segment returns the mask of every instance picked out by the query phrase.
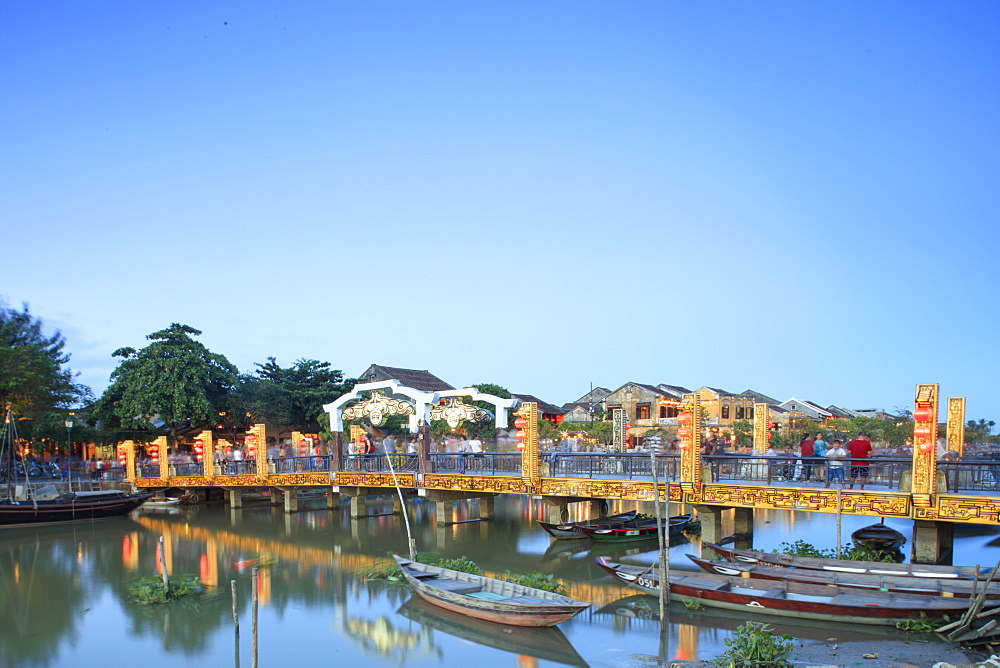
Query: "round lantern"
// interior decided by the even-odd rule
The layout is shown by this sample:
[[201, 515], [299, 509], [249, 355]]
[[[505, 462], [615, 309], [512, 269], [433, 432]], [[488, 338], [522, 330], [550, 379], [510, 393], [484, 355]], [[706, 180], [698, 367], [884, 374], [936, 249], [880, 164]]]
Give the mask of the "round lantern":
[[678, 414], [676, 418], [679, 424], [686, 425], [691, 423], [692, 417], [691, 412], [685, 411]]
[[127, 453], [125, 447], [119, 447], [117, 450], [117, 457], [119, 462], [123, 467], [127, 465]]
[[245, 444], [248, 451], [247, 453], [251, 458], [255, 457], [256, 453], [257, 443], [257, 438], [256, 434], [252, 433], [247, 433], [245, 440]]
[[931, 427], [924, 425], [919, 425], [914, 427], [913, 433], [915, 438], [929, 438], [931, 434]]
[[153, 463], [157, 463], [159, 460], [159, 448], [158, 444], [154, 443], [149, 445], [147, 449], [148, 456]]
[[198, 463], [200, 463], [203, 461], [204, 449], [204, 441], [201, 439], [196, 439], [193, 443], [193, 449], [195, 454], [195, 458]]
[[682, 427], [678, 429], [678, 436], [683, 439], [687, 439], [691, 434], [691, 429], [687, 427]]
[[514, 426], [520, 430], [523, 430], [528, 424], [527, 420], [519, 416], [518, 418], [514, 420]]
[[933, 411], [930, 406], [918, 406], [913, 413], [913, 417], [915, 421], [924, 422], [930, 421], [934, 419]]
[[918, 443], [918, 450], [923, 453], [929, 453], [933, 448], [933, 444], [928, 440], [923, 440]]

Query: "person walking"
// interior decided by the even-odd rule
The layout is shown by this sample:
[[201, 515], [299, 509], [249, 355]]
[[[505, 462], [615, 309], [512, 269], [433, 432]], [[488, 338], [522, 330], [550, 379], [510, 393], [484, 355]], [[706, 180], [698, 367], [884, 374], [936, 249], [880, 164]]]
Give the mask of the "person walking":
[[863, 490], [869, 476], [869, 459], [873, 452], [873, 448], [868, 436], [865, 432], [861, 432], [856, 439], [852, 440], [847, 446], [847, 450], [852, 459], [851, 463], [850, 480], [849, 488], [853, 490], [856, 479], [859, 483], [859, 489]]
[[829, 488], [831, 482], [838, 481], [841, 486], [844, 484], [844, 460], [847, 456], [847, 452], [842, 446], [842, 442], [835, 438], [830, 444], [824, 456], [827, 460], [827, 468], [828, 468], [825, 487]]
[[801, 458], [801, 480], [808, 482], [811, 478], [812, 467], [813, 465], [812, 459], [815, 455], [814, 441], [810, 438], [810, 434], [804, 434], [799, 444], [799, 454]]

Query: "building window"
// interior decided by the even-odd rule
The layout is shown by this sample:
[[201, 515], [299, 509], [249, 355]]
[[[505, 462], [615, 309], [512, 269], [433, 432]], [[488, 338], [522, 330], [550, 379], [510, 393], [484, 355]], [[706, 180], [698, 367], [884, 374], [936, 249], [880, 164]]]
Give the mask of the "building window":
[[659, 410], [659, 418], [667, 418], [667, 410], [668, 410], [666, 405], [660, 405]]
[[728, 405], [723, 405], [721, 409], [721, 418], [724, 419], [729, 419], [730, 415], [730, 406]]
[[644, 404], [638, 404], [636, 408], [636, 419], [650, 419], [650, 404], [646, 403]]
[[735, 419], [739, 420], [744, 418], [744, 407], [742, 406], [737, 406], [735, 410]]

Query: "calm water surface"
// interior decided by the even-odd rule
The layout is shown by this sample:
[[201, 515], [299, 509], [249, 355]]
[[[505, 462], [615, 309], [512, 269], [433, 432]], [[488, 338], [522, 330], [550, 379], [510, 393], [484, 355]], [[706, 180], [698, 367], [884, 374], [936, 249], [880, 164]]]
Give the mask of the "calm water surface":
[[[290, 517], [267, 505], [232, 511], [219, 504], [183, 510], [138, 511], [130, 518], [60, 526], [0, 529], [0, 663], [5, 666], [87, 666], [133, 664], [151, 667], [251, 665], [251, 565], [259, 565], [259, 661], [261, 666], [325, 664], [407, 666], [641, 666], [660, 653], [656, 600], [619, 587], [590, 561], [598, 554], [636, 564], [652, 564], [656, 543], [593, 547], [588, 541], [551, 541], [533, 522], [544, 517], [544, 506], [519, 497], [502, 497], [496, 502], [496, 520], [436, 527], [431, 503], [410, 503], [415, 538], [421, 552], [471, 558], [489, 571], [546, 572], [572, 583], [572, 596], [594, 602], [594, 607], [556, 629], [516, 630], [457, 616], [411, 599], [406, 588], [394, 583], [366, 581], [362, 574], [390, 551], [406, 553], [406, 533], [400, 520], [389, 515], [351, 521], [346, 510], [308, 509]], [[745, 618], [712, 611], [691, 612], [676, 604], [671, 607], [667, 654], [670, 659], [710, 658], [726, 650], [723, 642]], [[836, 546], [835, 519], [819, 513], [758, 511], [754, 546], [769, 550], [784, 541], [805, 540], [825, 549]], [[126, 584], [156, 573], [158, 537], [163, 536], [169, 573], [198, 575], [210, 590], [197, 600], [160, 607], [144, 607], [127, 601]], [[1000, 527], [964, 527], [957, 530], [955, 563], [993, 565], [1000, 557]], [[777, 629], [807, 641], [830, 638], [882, 640], [903, 637], [894, 628], [793, 624], [762, 618]], [[684, 554], [701, 552], [697, 539], [671, 547], [672, 566], [693, 569]], [[872, 518], [843, 517], [843, 543], [854, 529], [872, 523]], [[240, 637], [234, 633], [230, 583], [237, 580]], [[478, 516], [476, 501], [455, 509], [457, 520]], [[909, 522], [887, 522], [909, 536]], [[390, 499], [383, 505], [371, 504], [372, 511], [391, 511]], [[630, 509], [635, 504], [616, 504], [612, 513]]]

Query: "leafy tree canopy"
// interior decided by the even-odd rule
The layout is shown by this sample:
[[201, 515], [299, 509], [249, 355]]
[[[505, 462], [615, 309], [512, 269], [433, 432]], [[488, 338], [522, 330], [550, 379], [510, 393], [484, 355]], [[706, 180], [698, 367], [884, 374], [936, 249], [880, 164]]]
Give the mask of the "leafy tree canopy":
[[98, 414], [105, 420], [117, 421], [123, 428], [147, 428], [151, 418], [157, 417], [171, 427], [172, 436], [181, 424], [187, 421], [214, 421], [225, 396], [236, 385], [237, 369], [224, 355], [213, 353], [192, 337], [200, 335], [200, 331], [189, 326], [173, 323], [170, 327], [146, 336], [152, 342], [140, 351], [129, 347], [119, 348], [112, 354], [123, 359], [111, 375], [111, 384], [98, 403]]
[[262, 421], [275, 424], [295, 425], [311, 432], [321, 429], [320, 417], [323, 412], [322, 406], [333, 401], [344, 394], [356, 382], [352, 379], [344, 379], [342, 371], [332, 368], [331, 363], [308, 359], [299, 359], [291, 367], [283, 368], [277, 362], [275, 357], [268, 357], [265, 364], [258, 363], [255, 373], [240, 376], [237, 390], [228, 403], [234, 413], [250, 413], [254, 421]]
[[0, 409], [5, 410], [8, 404], [17, 416], [30, 419], [21, 430], [23, 436], [47, 437], [48, 432], [61, 427], [66, 411], [91, 396], [89, 388], [74, 382], [74, 374], [65, 366], [71, 357], [64, 352], [65, 340], [59, 331], [48, 336], [43, 330], [43, 322], [32, 316], [26, 304], [20, 312], [0, 302]]

